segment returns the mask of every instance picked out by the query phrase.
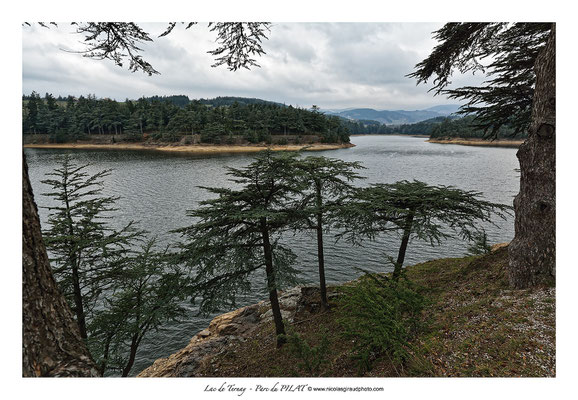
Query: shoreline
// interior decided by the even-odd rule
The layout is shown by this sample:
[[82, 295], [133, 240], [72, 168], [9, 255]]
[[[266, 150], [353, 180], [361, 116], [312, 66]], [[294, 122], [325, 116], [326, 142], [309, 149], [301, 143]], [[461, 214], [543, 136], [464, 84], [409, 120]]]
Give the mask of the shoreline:
[[429, 138], [429, 135], [413, 134], [351, 134], [350, 137], [357, 136], [395, 136], [406, 137], [425, 138]]
[[451, 144], [473, 146], [499, 147], [514, 148], [518, 148], [525, 140], [510, 140], [498, 139], [493, 141], [487, 140], [475, 139], [455, 138], [450, 139], [430, 139], [426, 141], [430, 143], [443, 144]]
[[[420, 330], [410, 343], [416, 346], [421, 362], [409, 364], [407, 372], [397, 370], [388, 354], [377, 354], [372, 369], [360, 375], [367, 378], [400, 377], [556, 377], [555, 317], [556, 287], [545, 287], [535, 291], [511, 290], [507, 279], [508, 243], [493, 245], [491, 252], [486, 255], [436, 259], [405, 267], [407, 276], [419, 285], [427, 301], [422, 315], [440, 328], [434, 336], [429, 329]], [[215, 316], [204, 329], [194, 334], [184, 347], [154, 360], [148, 367], [138, 373], [135, 377], [201, 377], [206, 378], [311, 377], [312, 370], [296, 364], [301, 359], [285, 347], [275, 348], [273, 341], [272, 314], [269, 300], [264, 300]], [[327, 363], [315, 376], [336, 377], [360, 377], [359, 367], [351, 356], [355, 352], [354, 343], [334, 335], [329, 338], [320, 332], [336, 331], [341, 305], [335, 300], [343, 295], [342, 287], [355, 287], [360, 278], [328, 286], [329, 301], [332, 305], [329, 311], [321, 311], [319, 288], [315, 285], [297, 286], [279, 293], [279, 303], [283, 317], [306, 344], [325, 336], [328, 342]], [[463, 360], [478, 359], [476, 366]], [[491, 338], [487, 343], [479, 338]], [[464, 342], [470, 343], [464, 351]], [[459, 332], [453, 336], [446, 332]]]
[[229, 153], [250, 153], [262, 151], [268, 149], [275, 151], [297, 151], [302, 149], [306, 151], [316, 151], [333, 150], [354, 147], [356, 146], [350, 143], [342, 144], [327, 144], [319, 143], [299, 145], [204, 145], [200, 144], [194, 145], [178, 145], [156, 144], [132, 143], [98, 144], [86, 143], [54, 143], [50, 144], [24, 144], [23, 148], [56, 149], [72, 149], [95, 150], [143, 150], [182, 153], [206, 154]]

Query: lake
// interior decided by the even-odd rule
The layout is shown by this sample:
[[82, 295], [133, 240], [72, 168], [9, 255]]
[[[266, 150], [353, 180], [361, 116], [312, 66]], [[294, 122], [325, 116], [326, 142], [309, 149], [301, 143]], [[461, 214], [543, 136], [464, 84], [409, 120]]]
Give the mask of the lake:
[[[35, 199], [39, 207], [50, 205], [50, 199], [39, 194], [48, 192], [48, 187], [40, 182], [46, 174], [58, 166], [58, 158], [63, 154], [72, 154], [78, 164], [92, 163], [87, 172], [95, 173], [104, 169], [114, 169], [105, 181], [104, 195], [120, 196], [112, 223], [120, 227], [132, 220], [139, 221], [139, 225], [164, 243], [174, 242], [178, 237], [169, 231], [190, 224], [185, 210], [194, 209], [200, 201], [208, 198], [209, 194], [197, 186], [231, 186], [227, 179], [226, 167], [243, 167], [251, 161], [252, 154], [189, 155], [148, 151], [25, 149]], [[427, 143], [425, 138], [374, 135], [352, 137], [353, 148], [310, 153], [350, 161], [360, 161], [367, 169], [360, 171], [367, 178], [357, 183], [360, 187], [372, 183], [391, 183], [401, 180], [420, 180], [430, 184], [451, 185], [461, 189], [483, 192], [486, 200], [510, 205], [519, 189], [519, 165], [515, 155], [517, 149]], [[335, 243], [328, 235], [325, 245], [327, 284], [349, 281], [359, 275], [357, 268], [373, 271], [388, 271], [385, 254], [396, 256], [400, 239], [396, 236], [378, 238], [377, 242], [366, 242], [363, 247], [352, 247], [343, 242]], [[143, 340], [132, 374], [135, 375], [158, 358], [165, 357], [186, 346], [192, 336], [207, 326], [211, 318], [196, 317], [194, 306], [189, 305], [190, 317], [180, 323], [169, 326]], [[298, 256], [296, 267], [300, 270], [299, 281], [305, 284], [317, 283], [316, 242], [312, 235], [286, 235], [285, 240]], [[437, 258], [463, 256], [467, 251], [467, 244], [460, 240], [450, 239], [437, 248], [416, 241], [409, 243], [405, 266]], [[495, 219], [496, 226], [484, 224], [491, 244], [509, 241], [514, 237], [513, 215], [506, 220]], [[253, 292], [239, 298], [239, 306], [254, 303], [267, 297], [262, 282], [256, 282]], [[40, 208], [39, 212], [42, 225], [47, 219], [47, 210]]]

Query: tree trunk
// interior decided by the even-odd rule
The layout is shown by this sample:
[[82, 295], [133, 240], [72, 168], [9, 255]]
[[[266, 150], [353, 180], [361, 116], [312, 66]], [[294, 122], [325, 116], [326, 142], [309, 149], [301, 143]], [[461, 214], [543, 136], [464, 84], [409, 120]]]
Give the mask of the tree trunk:
[[25, 159], [23, 156], [23, 208], [22, 299], [22, 375], [26, 377], [35, 376], [98, 376], [98, 372], [80, 335], [78, 326], [66, 301], [58, 289], [51, 270], [41, 234], [40, 224], [29, 178]]
[[261, 228], [266, 268], [267, 283], [275, 327], [277, 338], [277, 347], [281, 347], [285, 342], [285, 338], [279, 335], [285, 335], [285, 331], [279, 304], [278, 299], [276, 279], [273, 263], [272, 252], [267, 225], [265, 218], [261, 218]]
[[532, 119], [528, 138], [520, 147], [517, 154], [521, 169], [520, 190], [514, 201], [515, 217], [515, 236], [509, 247], [509, 265], [508, 272], [510, 284], [515, 288], [524, 288], [555, 282], [555, 215], [556, 211], [555, 196], [556, 189], [555, 180], [555, 87], [555, 24], [553, 26], [548, 42], [536, 60], [536, 86], [533, 100]]
[[[76, 252], [72, 251], [69, 258], [72, 272], [72, 276], [74, 304], [73, 312], [75, 313], [81, 337], [85, 341], [87, 338], [86, 320], [80, 284], [79, 267], [79, 260]], [[75, 236], [74, 227], [74, 222], [71, 215], [69, 196], [67, 186], [69, 175], [67, 171], [64, 183], [64, 196], [68, 228], [68, 232], [71, 238]], [[72, 241], [67, 244], [71, 250], [74, 248]], [[68, 166], [66, 170], [68, 171]]]
[[122, 373], [122, 377], [128, 377], [128, 375], [134, 364], [135, 358], [136, 358], [136, 354], [140, 340], [138, 336], [139, 335], [135, 333], [132, 338], [131, 342], [129, 358], [126, 365], [123, 369]]
[[317, 215], [317, 222], [316, 231], [317, 235], [318, 255], [318, 261], [320, 284], [320, 294], [322, 307], [325, 309], [329, 308], [327, 297], [326, 281], [325, 274], [324, 254], [323, 241], [323, 224], [321, 206], [322, 208], [322, 200], [320, 183], [316, 183], [316, 202], [318, 210]]
[[80, 334], [82, 339], [87, 339], [87, 334], [86, 321], [81, 291], [80, 284], [80, 280], [79, 276], [78, 267], [75, 261], [72, 265], [72, 274], [74, 297], [75, 308], [74, 310], [79, 328]]
[[411, 230], [414, 217], [414, 211], [410, 210], [408, 215], [404, 224], [404, 232], [402, 237], [402, 241], [398, 253], [398, 257], [396, 263], [394, 267], [393, 276], [392, 276], [394, 280], [397, 280], [401, 274], [403, 264], [409, 240], [411, 234]]

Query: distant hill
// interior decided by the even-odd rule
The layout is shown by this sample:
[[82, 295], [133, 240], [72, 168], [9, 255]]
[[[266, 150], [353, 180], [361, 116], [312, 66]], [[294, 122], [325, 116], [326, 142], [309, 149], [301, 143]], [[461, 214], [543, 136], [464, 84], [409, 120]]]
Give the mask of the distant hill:
[[[256, 98], [251, 98], [228, 96], [220, 96], [215, 98], [207, 99], [202, 98], [197, 100], [202, 104], [203, 104], [215, 107], [224, 106], [229, 106], [235, 103], [247, 105], [252, 104], [268, 104], [280, 106], [284, 106], [283, 104]], [[144, 99], [150, 102], [154, 101], [167, 102], [182, 108], [194, 100], [185, 95], [172, 95], [170, 96], [157, 96], [145, 97]]]
[[458, 110], [459, 105], [439, 105], [427, 109], [410, 111], [404, 110], [377, 110], [369, 108], [362, 108], [339, 110], [323, 110], [323, 112], [329, 115], [334, 115], [351, 120], [370, 120], [379, 122], [388, 125], [392, 125], [411, 124], [442, 116], [447, 116], [454, 113]]
[[235, 103], [243, 104], [247, 105], [252, 104], [267, 104], [279, 106], [285, 106], [284, 104], [256, 98], [251, 98], [228, 96], [221, 96], [211, 99], [200, 99], [199, 102], [206, 105], [219, 106], [229, 106]]
[[460, 106], [456, 104], [450, 104], [446, 105], [440, 105], [432, 107], [425, 109], [428, 111], [433, 111], [444, 115], [448, 115], [456, 113], [459, 110]]
[[361, 120], [341, 119], [343, 125], [347, 127], [351, 134], [396, 134], [419, 135], [430, 135], [435, 128], [446, 120], [451, 120], [456, 118], [455, 114], [448, 116], [440, 116], [414, 123], [393, 125], [387, 125], [376, 121], [366, 120]]

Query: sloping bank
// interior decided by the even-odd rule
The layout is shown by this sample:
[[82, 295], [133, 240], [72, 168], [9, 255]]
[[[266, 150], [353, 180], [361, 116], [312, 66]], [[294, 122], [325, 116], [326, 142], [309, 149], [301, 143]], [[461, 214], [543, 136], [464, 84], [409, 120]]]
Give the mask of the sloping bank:
[[[363, 373], [367, 376], [555, 376], [555, 288], [545, 287], [529, 290], [513, 290], [508, 287], [506, 271], [507, 259], [507, 247], [501, 247], [488, 255], [482, 256], [435, 260], [409, 267], [407, 273], [409, 278], [420, 286], [423, 293], [430, 300], [423, 317], [428, 320], [427, 328], [413, 342], [412, 359], [402, 367], [394, 365], [387, 355], [376, 355], [371, 370]], [[281, 294], [280, 301], [284, 318], [289, 321], [290, 330], [298, 334], [312, 349], [324, 340], [329, 344], [325, 362], [314, 369], [303, 367], [312, 365], [312, 360], [304, 364], [303, 354], [296, 354], [287, 344], [280, 349], [275, 348], [274, 331], [269, 304], [263, 301], [216, 317], [207, 328], [194, 336], [185, 348], [168, 357], [155, 361], [153, 365], [140, 373], [139, 377], [181, 377], [204, 376], [227, 377], [288, 376], [359, 376], [359, 369], [352, 355], [352, 342], [341, 337], [338, 323], [339, 307], [334, 299], [339, 293], [339, 287], [330, 288], [332, 308], [327, 312], [322, 312], [319, 306], [317, 289], [313, 287], [298, 287]]]
[[183, 145], [152, 144], [148, 143], [110, 143], [104, 144], [98, 143], [51, 143], [49, 144], [24, 144], [25, 148], [69, 149], [85, 149], [90, 150], [94, 149], [111, 150], [142, 150], [183, 153], [200, 154], [231, 153], [245, 153], [258, 152], [268, 148], [277, 151], [295, 151], [303, 149], [310, 151], [315, 151], [330, 150], [353, 147], [356, 146], [350, 143], [344, 144], [333, 144], [317, 143], [305, 145], [299, 145], [295, 144], [289, 145], [205, 145], [201, 144]]
[[453, 144], [475, 146], [499, 147], [518, 148], [525, 140], [508, 140], [504, 139], [490, 140], [475, 139], [463, 138], [431, 138], [426, 141], [430, 143], [445, 144]]

